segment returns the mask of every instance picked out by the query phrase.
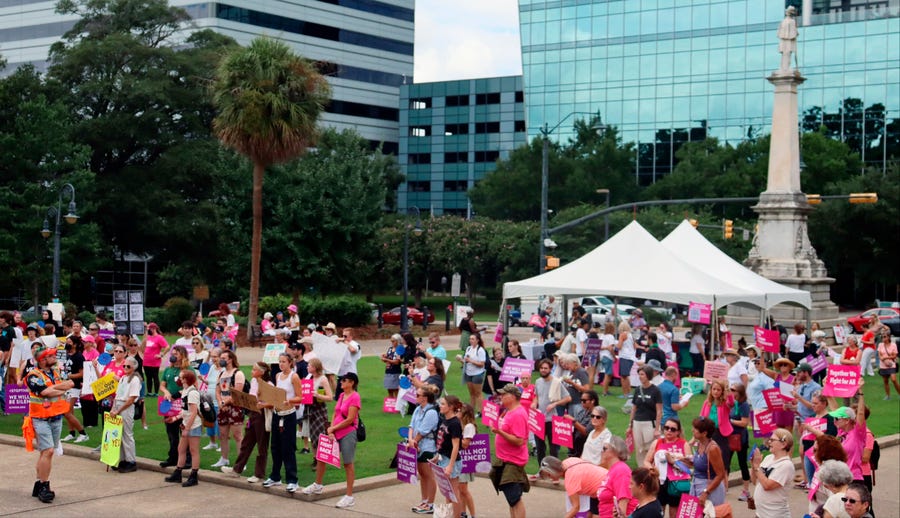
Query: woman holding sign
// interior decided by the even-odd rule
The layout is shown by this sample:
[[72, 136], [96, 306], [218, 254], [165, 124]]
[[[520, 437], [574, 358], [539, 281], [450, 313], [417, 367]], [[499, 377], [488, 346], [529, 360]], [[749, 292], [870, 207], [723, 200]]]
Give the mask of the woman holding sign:
[[[253, 450], [258, 450], [254, 468], [254, 475], [246, 479], [250, 483], [255, 483], [265, 477], [270, 434], [266, 427], [266, 420], [270, 417], [271, 411], [266, 410], [266, 405], [258, 401], [258, 411], [249, 413], [247, 431], [242, 440], [238, 457], [233, 468], [228, 466], [222, 466], [222, 472], [240, 476], [248, 462]], [[251, 369], [250, 396], [259, 396], [259, 384], [264, 383], [271, 385], [269, 374], [269, 365], [263, 362], [256, 362]]]
[[[278, 405], [282, 410], [276, 409], [272, 418], [271, 431], [271, 450], [273, 463], [268, 479], [263, 482], [263, 487], [281, 486], [281, 466], [285, 466], [286, 492], [294, 493], [299, 489], [296, 463], [297, 415], [294, 405], [300, 405], [302, 398], [302, 390], [299, 376], [293, 370], [293, 361], [291, 355], [285, 351], [278, 355], [280, 371], [275, 378], [275, 386], [285, 392], [284, 405]], [[262, 406], [266, 408], [274, 408], [275, 404], [281, 402], [267, 401]]]
[[[182, 371], [190, 369], [187, 351], [183, 346], [174, 346], [169, 357], [169, 366], [163, 372], [159, 390], [165, 401], [169, 402], [181, 398], [182, 386]], [[183, 466], [177, 462], [179, 445], [182, 435], [182, 419], [179, 415], [164, 417], [169, 446], [167, 459], [160, 463], [160, 467]], [[196, 458], [199, 462], [199, 456], [195, 456], [191, 448], [192, 461]], [[199, 426], [202, 422], [199, 418], [195, 420]]]
[[[178, 425], [178, 437], [176, 468], [172, 474], [163, 480], [172, 483], [181, 483], [183, 488], [198, 485], [197, 475], [200, 467], [200, 450], [199, 446], [202, 433], [202, 419], [199, 411], [200, 393], [196, 386], [197, 380], [195, 372], [188, 367], [179, 372], [177, 381], [179, 386], [183, 389], [184, 396], [181, 414], [175, 418]], [[191, 457], [191, 471], [187, 481], [182, 482], [182, 471], [186, 469], [188, 451]], [[187, 355], [185, 354], [185, 363], [187, 363]]]
[[220, 431], [219, 436], [219, 443], [221, 450], [221, 458], [211, 467], [229, 466], [230, 435], [234, 438], [236, 446], [241, 446], [243, 430], [243, 409], [232, 404], [230, 395], [232, 390], [243, 391], [246, 380], [244, 374], [240, 371], [237, 356], [233, 351], [225, 350], [220, 354], [219, 366], [224, 369], [218, 378], [216, 398], [219, 408], [217, 419], [217, 423]]
[[[449, 479], [453, 492], [457, 497], [457, 502], [453, 503], [454, 516], [458, 518], [465, 508], [463, 500], [459, 497], [460, 493], [459, 486], [459, 477], [461, 473], [462, 462], [458, 455], [461, 448], [462, 432], [462, 425], [457, 415], [462, 406], [462, 404], [457, 396], [446, 396], [437, 403], [442, 417], [439, 427], [437, 437], [437, 448], [436, 463], [442, 468]], [[451, 503], [448, 498], [446, 503]]]
[[[324, 373], [324, 369], [320, 359], [316, 358], [311, 358], [308, 363], [308, 374], [313, 380], [314, 387], [313, 402], [311, 405], [306, 405], [306, 414], [309, 424], [309, 433], [312, 444], [312, 448], [313, 452], [317, 451], [320, 435], [326, 432], [328, 424], [328, 416], [326, 403], [333, 400], [333, 394], [330, 383], [327, 377]], [[313, 459], [313, 464], [315, 467], [317, 461]]]
[[416, 396], [418, 404], [413, 413], [410, 423], [407, 445], [417, 450], [417, 471], [420, 483], [421, 501], [418, 505], [412, 508], [413, 512], [421, 514], [431, 514], [433, 510], [433, 502], [437, 487], [428, 463], [437, 454], [437, 433], [440, 422], [439, 410], [435, 407], [435, 399], [439, 393], [435, 385], [421, 384], [416, 390]]

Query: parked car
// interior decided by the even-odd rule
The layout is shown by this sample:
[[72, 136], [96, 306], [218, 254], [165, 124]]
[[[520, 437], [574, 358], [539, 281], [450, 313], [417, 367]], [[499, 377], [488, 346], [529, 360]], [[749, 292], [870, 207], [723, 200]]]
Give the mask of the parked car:
[[[401, 317], [401, 307], [397, 306], [382, 314], [383, 322], [390, 325], [399, 325]], [[424, 316], [422, 311], [414, 307], [407, 307], [407, 313], [408, 325], [422, 325]], [[429, 311], [428, 316], [428, 322], [431, 323], [436, 319], [433, 311]]]
[[874, 315], [878, 315], [879, 320], [884, 324], [888, 326], [892, 335], [896, 335], [900, 334], [900, 309], [891, 307], [880, 307], [870, 309], [852, 317], [849, 317], [847, 321], [849, 325], [855, 333], [863, 333], [870, 319]]
[[615, 302], [611, 299], [602, 295], [596, 295], [594, 296], [582, 297], [580, 301], [580, 305], [585, 306], [607, 306], [611, 307]]

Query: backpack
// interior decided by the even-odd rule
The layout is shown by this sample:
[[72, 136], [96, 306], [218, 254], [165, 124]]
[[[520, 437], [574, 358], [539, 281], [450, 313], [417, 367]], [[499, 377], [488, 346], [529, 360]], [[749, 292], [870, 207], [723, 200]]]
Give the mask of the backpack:
[[880, 447], [877, 441], [874, 441], [872, 451], [870, 455], [869, 462], [870, 466], [873, 471], [877, 470], [880, 458]]
[[214, 427], [216, 422], [216, 415], [214, 402], [211, 395], [207, 392], [200, 392], [200, 401], [198, 407], [200, 415], [205, 426], [210, 427]]
[[[242, 388], [242, 392], [249, 394], [250, 388], [250, 381], [245, 375], [245, 380]], [[230, 386], [234, 389], [236, 381], [236, 376], [238, 371], [236, 370], [234, 374], [230, 378]]]

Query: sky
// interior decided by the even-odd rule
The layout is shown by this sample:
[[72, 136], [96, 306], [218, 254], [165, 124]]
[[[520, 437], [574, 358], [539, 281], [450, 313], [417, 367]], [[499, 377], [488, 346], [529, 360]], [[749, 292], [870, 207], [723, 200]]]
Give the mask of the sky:
[[517, 75], [522, 75], [518, 17], [518, 0], [415, 0], [415, 38], [414, 79], [416, 83], [451, 80]]

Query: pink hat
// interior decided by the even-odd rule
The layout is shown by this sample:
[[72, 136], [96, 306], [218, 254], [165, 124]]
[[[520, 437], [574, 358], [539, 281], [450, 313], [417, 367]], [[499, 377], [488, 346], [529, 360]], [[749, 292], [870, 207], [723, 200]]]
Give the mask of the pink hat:
[[286, 309], [292, 312], [296, 313], [298, 310], [297, 306], [294, 304], [289, 304]]
[[81, 337], [83, 342], [86, 342], [95, 343], [95, 339], [94, 336], [90, 335], [85, 335]]

